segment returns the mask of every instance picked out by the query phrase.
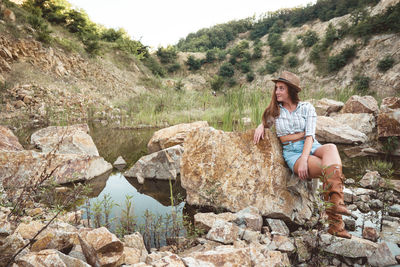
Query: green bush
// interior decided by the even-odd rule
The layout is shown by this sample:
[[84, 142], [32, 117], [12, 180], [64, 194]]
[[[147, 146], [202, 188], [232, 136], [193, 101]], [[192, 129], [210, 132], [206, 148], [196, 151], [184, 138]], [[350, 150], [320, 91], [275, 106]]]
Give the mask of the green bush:
[[366, 93], [368, 91], [369, 87], [370, 78], [366, 76], [360, 75], [356, 75], [358, 76], [353, 77], [354, 89], [357, 91], [362, 93]]
[[388, 70], [393, 66], [395, 61], [394, 60], [389, 54], [388, 56], [387, 56], [379, 61], [377, 66], [378, 70], [382, 72], [386, 72]]
[[146, 58], [144, 58], [143, 62], [146, 67], [149, 68], [152, 73], [157, 76], [164, 77], [166, 73], [166, 72], [163, 66], [161, 66], [157, 60], [154, 57], [150, 56]]
[[287, 65], [292, 68], [293, 68], [297, 66], [298, 66], [299, 62], [297, 57], [294, 55], [293, 55], [289, 57], [287, 61]]
[[319, 39], [318, 36], [316, 32], [311, 30], [308, 30], [304, 35], [300, 36], [300, 38], [302, 41], [304, 47], [311, 47], [316, 43], [317, 43]]
[[206, 54], [206, 58], [205, 61], [207, 63], [211, 63], [215, 61], [217, 59], [215, 50], [208, 50]]
[[230, 63], [226, 63], [222, 64], [219, 70], [219, 75], [223, 77], [232, 77], [234, 74], [234, 68], [232, 64]]
[[265, 70], [268, 74], [272, 74], [274, 73], [278, 70], [281, 65], [283, 61], [283, 57], [275, 57], [265, 63], [267, 64], [265, 66]]
[[309, 57], [310, 62], [311, 62], [315, 63], [319, 61], [320, 57], [320, 53], [322, 52], [322, 47], [318, 43], [316, 44], [312, 47], [312, 48], [310, 52]]
[[180, 70], [181, 66], [178, 62], [176, 62], [168, 66], [167, 67], [167, 71], [170, 73], [176, 72], [176, 71]]
[[159, 47], [156, 53], [162, 64], [167, 64], [174, 63], [177, 57], [177, 53], [176, 49], [172, 46], [168, 46], [167, 48]]
[[258, 43], [258, 44], [254, 46], [253, 50], [252, 59], [258, 59], [262, 57], [262, 51], [261, 47], [262, 47], [261, 43]]
[[196, 59], [194, 56], [190, 55], [187, 60], [186, 63], [186, 64], [189, 68], [189, 70], [196, 70], [200, 69], [202, 64], [200, 59]]
[[356, 52], [356, 45], [352, 45], [354, 46], [349, 46], [344, 49], [337, 55], [332, 56], [328, 58], [328, 69], [330, 72], [339, 70], [343, 67], [355, 56]]
[[278, 56], [282, 56], [286, 55], [289, 51], [290, 49], [289, 45], [283, 43], [280, 34], [274, 33], [272, 33], [268, 35], [268, 43], [271, 48], [271, 54], [276, 57]]
[[223, 77], [217, 75], [216, 74], [210, 82], [211, 86], [211, 88], [215, 91], [220, 91], [221, 87], [222, 88], [225, 81]]
[[96, 38], [92, 38], [90, 39], [84, 40], [83, 42], [85, 46], [85, 50], [89, 55], [94, 56], [99, 55], [101, 47], [99, 42]]
[[227, 83], [229, 87], [232, 87], [236, 85], [237, 83], [237, 81], [232, 77], [231, 77], [227, 79]]
[[253, 72], [249, 72], [248, 74], [247, 72], [246, 79], [248, 82], [252, 82], [255, 78], [255, 74]]
[[104, 30], [101, 34], [101, 39], [106, 41], [109, 42], [115, 42], [118, 40], [123, 38], [126, 33], [123, 29], [120, 29], [116, 30], [111, 28]]
[[241, 63], [240, 61], [239, 67], [242, 73], [248, 73], [251, 69], [250, 63], [247, 61], [242, 61]]
[[334, 26], [330, 23], [328, 26], [324, 37], [322, 46], [326, 49], [327, 48], [332, 44], [338, 39], [338, 35], [337, 31]]

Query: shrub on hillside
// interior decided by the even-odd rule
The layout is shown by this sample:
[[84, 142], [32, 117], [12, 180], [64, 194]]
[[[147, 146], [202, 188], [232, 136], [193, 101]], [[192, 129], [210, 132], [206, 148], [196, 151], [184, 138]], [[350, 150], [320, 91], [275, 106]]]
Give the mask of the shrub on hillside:
[[167, 64], [174, 63], [177, 57], [177, 50], [172, 46], [168, 46], [167, 48], [159, 47], [156, 53], [162, 64]]
[[394, 60], [389, 54], [388, 56], [387, 56], [379, 61], [377, 66], [378, 70], [382, 72], [386, 72], [388, 70], [393, 66], [395, 61]]
[[120, 29], [116, 30], [111, 28], [104, 30], [101, 34], [101, 39], [106, 41], [109, 42], [115, 42], [118, 40], [123, 38], [126, 33], [123, 29]]
[[319, 61], [320, 57], [320, 53], [322, 52], [322, 47], [318, 43], [316, 44], [312, 47], [312, 48], [310, 52], [309, 57], [310, 62], [311, 62], [315, 63]]
[[297, 66], [298, 66], [299, 62], [297, 57], [294, 55], [290, 56], [287, 60], [287, 65], [292, 68], [293, 68]]
[[186, 63], [187, 67], [188, 65], [189, 70], [197, 70], [201, 68], [202, 63], [200, 59], [196, 59], [194, 56], [190, 55], [187, 60]]
[[143, 62], [146, 67], [156, 76], [164, 77], [166, 73], [166, 72], [163, 66], [161, 66], [157, 60], [154, 57], [150, 56], [146, 58], [144, 58]]
[[262, 57], [262, 51], [261, 46], [262, 48], [262, 43], [260, 42], [254, 46], [253, 50], [252, 59], [258, 59]]
[[205, 61], [207, 63], [211, 63], [215, 61], [217, 59], [215, 50], [208, 50], [206, 54], [206, 58]]
[[170, 73], [176, 72], [176, 71], [180, 70], [181, 66], [178, 62], [176, 62], [172, 64], [167, 66], [167, 71]]
[[300, 36], [300, 38], [302, 42], [304, 47], [311, 47], [316, 43], [317, 43], [319, 39], [317, 33], [315, 31], [309, 30], [305, 33], [306, 34]]
[[337, 55], [332, 56], [328, 58], [328, 69], [330, 72], [339, 70], [343, 67], [355, 56], [356, 52], [356, 45], [352, 45], [354, 46], [349, 46], [344, 49]]
[[242, 61], [239, 63], [239, 67], [242, 73], [248, 73], [251, 69], [250, 63], [247, 61]]
[[225, 81], [223, 77], [216, 75], [215, 75], [210, 82], [211, 86], [211, 88], [215, 91], [220, 91], [223, 86], [223, 85]]
[[247, 72], [246, 79], [248, 82], [252, 82], [255, 78], [255, 74], [253, 72], [249, 72], [248, 74]]
[[222, 64], [219, 70], [219, 75], [223, 77], [232, 77], [234, 74], [234, 68], [232, 64], [227, 62], [227, 63]]
[[277, 71], [281, 65], [283, 61], [283, 57], [275, 57], [270, 60], [266, 62], [265, 69], [265, 70], [268, 74], [272, 74], [276, 72], [278, 72]]
[[271, 54], [276, 57], [278, 56], [282, 56], [286, 55], [289, 51], [290, 49], [289, 45], [283, 43], [283, 42], [281, 39], [281, 35], [276, 33], [272, 33], [268, 35], [268, 43], [271, 48]]
[[334, 26], [330, 23], [327, 28], [326, 31], [323, 41], [322, 45], [325, 49], [329, 47], [332, 44], [338, 39], [338, 35], [337, 31]]
[[364, 93], [365, 93], [368, 91], [369, 87], [370, 78], [366, 76], [360, 75], [356, 75], [353, 79], [354, 89], [359, 92]]

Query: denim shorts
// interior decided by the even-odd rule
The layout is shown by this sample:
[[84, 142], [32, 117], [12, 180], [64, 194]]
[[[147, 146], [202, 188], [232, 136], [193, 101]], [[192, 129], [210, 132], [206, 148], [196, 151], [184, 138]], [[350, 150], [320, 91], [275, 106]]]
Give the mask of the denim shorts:
[[[283, 156], [286, 162], [290, 169], [291, 169], [293, 173], [295, 171], [293, 169], [296, 162], [302, 154], [305, 140], [301, 140], [293, 143], [289, 143], [289, 144], [283, 146]], [[312, 156], [318, 147], [319, 148], [321, 145], [318, 141], [314, 139], [310, 153]]]

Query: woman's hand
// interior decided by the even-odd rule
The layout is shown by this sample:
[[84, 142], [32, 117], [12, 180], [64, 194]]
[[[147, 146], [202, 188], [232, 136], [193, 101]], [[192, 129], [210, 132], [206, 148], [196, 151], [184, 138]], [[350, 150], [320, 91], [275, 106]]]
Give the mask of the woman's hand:
[[309, 177], [308, 170], [308, 161], [307, 163], [308, 157], [304, 156], [302, 156], [298, 159], [299, 161], [298, 172], [297, 174], [300, 179], [303, 180], [307, 179]]
[[264, 126], [265, 125], [261, 124], [256, 128], [254, 135], [254, 144], [256, 144], [261, 140], [259, 139], [264, 139]]

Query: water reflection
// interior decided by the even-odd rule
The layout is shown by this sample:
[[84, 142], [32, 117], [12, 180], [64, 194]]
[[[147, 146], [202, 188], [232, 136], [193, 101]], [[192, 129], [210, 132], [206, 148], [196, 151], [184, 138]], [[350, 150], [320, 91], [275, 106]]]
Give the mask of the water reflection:
[[[142, 215], [148, 210], [153, 214], [162, 215], [170, 214], [172, 209], [169, 198], [165, 192], [167, 189], [169, 193], [169, 187], [168, 183], [160, 183], [155, 182], [149, 184], [147, 179], [140, 189], [141, 190], [145, 190], [146, 193], [142, 193], [134, 186], [119, 172], [111, 174], [108, 179], [103, 190], [97, 196], [90, 199], [90, 204], [93, 208], [94, 203], [102, 200], [106, 194], [110, 196], [114, 204], [110, 216], [112, 218], [120, 218], [126, 196], [133, 196], [132, 200], [134, 208], [134, 212], [138, 224], [144, 223]], [[179, 210], [183, 210], [184, 202], [180, 202], [178, 205]], [[100, 185], [103, 180], [93, 184]], [[118, 219], [114, 222], [117, 223]], [[159, 194], [153, 193], [158, 192]]]

